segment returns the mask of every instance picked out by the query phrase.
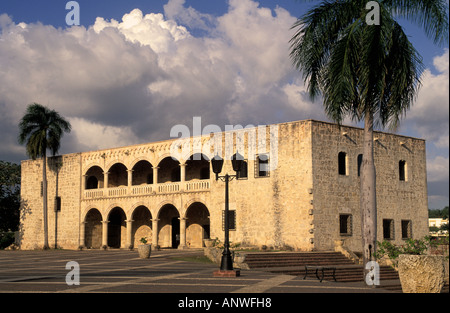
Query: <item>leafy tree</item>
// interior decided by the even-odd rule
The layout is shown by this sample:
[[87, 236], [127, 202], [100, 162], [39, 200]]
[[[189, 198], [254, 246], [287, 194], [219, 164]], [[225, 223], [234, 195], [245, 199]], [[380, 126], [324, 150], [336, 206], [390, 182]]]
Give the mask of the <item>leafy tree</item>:
[[21, 174], [20, 165], [0, 160], [0, 232], [5, 231], [13, 231], [18, 230], [20, 214], [20, 184]]
[[347, 117], [364, 122], [363, 158], [361, 166], [361, 195], [360, 200], [364, 263], [374, 259], [373, 254], [376, 250], [377, 227], [376, 190], [376, 175], [373, 156], [373, 134], [374, 126], [396, 128], [402, 116], [407, 112], [417, 93], [423, 68], [420, 56], [395, 18], [405, 18], [423, 27], [428, 37], [438, 44], [448, 42], [448, 6], [445, 0], [379, 0], [378, 25], [369, 25], [365, 19], [370, 11], [366, 8], [368, 0], [342, 0], [340, 1], [324, 1], [310, 10], [294, 24], [293, 28], [297, 30], [291, 40], [291, 58], [296, 68], [302, 71], [309, 94], [312, 100], [322, 94], [326, 115], [339, 124]]
[[55, 111], [36, 103], [34, 103], [28, 106], [25, 114], [19, 124], [19, 135], [18, 140], [20, 144], [25, 144], [27, 155], [34, 160], [38, 158], [42, 158], [43, 166], [43, 213], [44, 235], [44, 249], [49, 248], [48, 239], [47, 202], [47, 178], [46, 174], [47, 160], [47, 150], [50, 150], [53, 156], [56, 155], [60, 147], [61, 138], [65, 132], [70, 132], [72, 125]]

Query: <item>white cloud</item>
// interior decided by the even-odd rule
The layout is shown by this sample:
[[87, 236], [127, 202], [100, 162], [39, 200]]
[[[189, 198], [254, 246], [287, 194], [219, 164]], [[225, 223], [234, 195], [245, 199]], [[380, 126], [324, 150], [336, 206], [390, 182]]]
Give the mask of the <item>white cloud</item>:
[[443, 55], [434, 58], [434, 65], [439, 74], [433, 75], [429, 69], [425, 70], [422, 77], [422, 86], [420, 90], [416, 101], [407, 115], [405, 122], [406, 126], [411, 128], [418, 132], [420, 136], [432, 143], [438, 148], [449, 148], [449, 53], [448, 48]]
[[73, 135], [76, 139], [77, 144], [80, 148], [101, 149], [106, 149], [119, 146], [125, 146], [137, 142], [137, 139], [129, 127], [123, 127], [107, 126], [96, 123], [80, 118], [70, 118], [69, 120], [73, 128]]
[[437, 156], [433, 159], [428, 159], [427, 162], [427, 170], [428, 182], [448, 182], [449, 178], [449, 158], [447, 157]]

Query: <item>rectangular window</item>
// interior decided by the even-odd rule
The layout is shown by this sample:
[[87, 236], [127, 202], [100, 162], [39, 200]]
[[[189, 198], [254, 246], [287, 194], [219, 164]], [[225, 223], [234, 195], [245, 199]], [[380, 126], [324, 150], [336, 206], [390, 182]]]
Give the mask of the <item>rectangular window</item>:
[[[234, 210], [229, 210], [228, 213], [229, 213], [228, 218], [229, 230], [236, 230], [236, 211]], [[222, 229], [224, 232], [225, 228], [225, 210], [223, 210], [222, 213]]]
[[361, 171], [361, 167], [363, 159], [363, 155], [361, 154], [359, 154], [357, 158], [357, 167], [358, 177], [360, 177]]
[[402, 181], [406, 181], [406, 161], [402, 160], [400, 160], [399, 163], [399, 180]]
[[255, 169], [255, 177], [269, 177], [270, 172], [269, 171], [269, 155], [267, 154], [260, 154], [256, 156]]
[[55, 196], [55, 211], [57, 212], [61, 211], [61, 197], [57, 196], [56, 198]]
[[412, 238], [412, 221], [410, 220], [403, 220], [401, 221], [402, 235], [402, 239], [407, 239]]
[[43, 197], [43, 181], [41, 181], [40, 186], [40, 196]]
[[339, 215], [340, 235], [343, 236], [351, 236], [352, 234], [352, 215], [350, 214], [341, 214]]
[[248, 164], [247, 160], [244, 160], [242, 163], [241, 169], [237, 174], [237, 179], [247, 179], [248, 177]]
[[339, 175], [347, 175], [347, 154], [344, 152], [339, 152], [338, 157], [338, 171]]
[[390, 219], [383, 219], [383, 238], [387, 240], [394, 240], [394, 220]]

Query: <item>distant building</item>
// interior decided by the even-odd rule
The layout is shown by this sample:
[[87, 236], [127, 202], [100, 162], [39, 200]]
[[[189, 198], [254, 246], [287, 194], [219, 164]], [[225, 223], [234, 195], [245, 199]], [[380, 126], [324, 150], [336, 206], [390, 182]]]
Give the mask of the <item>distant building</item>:
[[[438, 218], [430, 218], [428, 219], [429, 225], [429, 227], [435, 227], [439, 229], [442, 226], [448, 224], [448, 219]], [[431, 231], [432, 234], [445, 234], [449, 232], [447, 231], [438, 230], [436, 231]]]
[[[216, 181], [210, 165], [219, 138], [224, 147], [225, 163], [223, 173], [234, 174], [229, 159], [237, 151], [245, 157], [245, 166], [238, 179], [230, 182], [230, 239], [233, 243], [308, 251], [334, 249], [334, 240], [344, 240], [347, 247], [356, 252], [361, 251], [360, 182], [359, 175], [363, 149], [363, 129], [312, 120], [299, 121], [180, 139], [175, 139], [139, 145], [63, 155], [49, 160], [48, 175], [48, 204], [49, 245], [68, 249], [109, 247], [116, 248], [127, 248], [138, 245], [140, 237], [146, 237], [154, 246], [178, 248], [202, 247], [204, 238], [218, 238], [223, 240], [224, 182]], [[374, 150], [377, 176], [378, 240], [386, 239], [400, 244], [407, 238], [425, 236], [428, 232], [428, 220], [425, 140], [381, 132], [375, 132]], [[21, 249], [31, 249], [43, 246], [42, 161], [22, 161], [22, 180]], [[213, 137], [216, 142], [215, 146], [210, 144]]]

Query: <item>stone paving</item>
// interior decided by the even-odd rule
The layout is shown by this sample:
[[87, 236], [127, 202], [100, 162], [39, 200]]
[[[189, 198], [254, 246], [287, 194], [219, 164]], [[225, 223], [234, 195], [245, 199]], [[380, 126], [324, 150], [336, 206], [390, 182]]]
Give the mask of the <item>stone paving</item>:
[[[213, 272], [219, 268], [216, 264], [193, 262], [178, 259], [187, 256], [198, 256], [203, 254], [201, 250], [165, 250], [153, 252], [150, 259], [139, 259], [137, 251], [119, 250], [88, 250], [78, 251], [56, 250], [46, 251], [0, 251], [0, 293], [170, 293], [178, 294], [233, 293], [241, 294], [254, 293], [385, 293], [390, 291], [378, 288], [369, 288], [363, 283], [339, 283], [327, 281], [320, 282], [313, 277], [303, 280], [303, 277], [275, 274], [262, 271], [250, 270], [241, 270], [241, 276], [233, 278], [219, 278], [213, 277]], [[75, 260], [79, 265], [79, 285], [67, 285], [66, 277], [71, 283], [75, 277], [71, 275], [74, 268], [70, 267], [66, 268], [67, 263]]]

